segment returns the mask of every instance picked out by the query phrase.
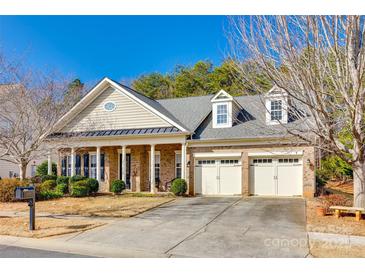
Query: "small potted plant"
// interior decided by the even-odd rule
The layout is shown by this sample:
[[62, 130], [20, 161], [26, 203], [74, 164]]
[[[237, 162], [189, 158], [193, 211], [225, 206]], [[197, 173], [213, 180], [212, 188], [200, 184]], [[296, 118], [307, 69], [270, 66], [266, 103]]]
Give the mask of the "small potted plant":
[[321, 217], [326, 216], [327, 212], [328, 206], [327, 200], [323, 197], [321, 197], [323, 196], [319, 197], [318, 202], [318, 206], [317, 204], [316, 210], [317, 216]]

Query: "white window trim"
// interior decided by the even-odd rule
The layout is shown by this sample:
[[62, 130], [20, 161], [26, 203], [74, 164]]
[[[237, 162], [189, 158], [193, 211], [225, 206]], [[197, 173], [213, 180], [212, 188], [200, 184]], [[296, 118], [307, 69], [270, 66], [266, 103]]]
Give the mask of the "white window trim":
[[177, 150], [176, 152], [175, 150], [175, 157], [174, 162], [175, 166], [174, 164], [175, 170], [175, 178], [177, 178], [177, 167], [176, 163], [177, 165], [176, 159], [176, 155], [180, 155], [180, 166], [181, 164], [180, 169], [181, 170], [180, 173], [182, 173], [182, 161], [181, 154], [181, 150]]
[[[122, 153], [122, 149], [117, 149], [118, 155], [118, 178], [122, 179], [121, 178], [120, 169], [120, 156]], [[127, 149], [126, 150], [126, 154], [131, 154], [131, 149], [129, 148]]]
[[[270, 120], [273, 121], [282, 121], [283, 119], [283, 100], [279, 99], [277, 100], [270, 100]], [[279, 119], [273, 119], [273, 112], [280, 112], [280, 114], [281, 118]], [[273, 104], [274, 102], [278, 104], [279, 106], [280, 104], [280, 109], [277, 109], [273, 110], [272, 107], [273, 109]]]
[[[232, 103], [231, 101], [227, 102], [227, 101], [225, 102], [213, 103], [213, 118], [212, 116], [213, 122], [213, 128], [227, 128], [232, 126]], [[217, 123], [218, 111], [218, 106], [220, 106], [221, 105], [226, 105], [227, 107], [227, 122], [225, 123]]]
[[[285, 124], [288, 122], [288, 114], [287, 110], [288, 106], [287, 99], [282, 96], [272, 96], [268, 98], [267, 97], [265, 104], [266, 118], [266, 122], [268, 125], [272, 125]], [[276, 119], [275, 120], [271, 120], [271, 102], [274, 101], [281, 101], [281, 110], [282, 116], [280, 120]]]
[[[92, 177], [91, 176], [91, 169], [92, 171], [91, 165], [92, 161], [91, 160], [92, 157], [90, 156], [96, 156], [96, 152], [89, 152], [89, 178], [94, 178]], [[95, 176], [98, 176], [96, 175], [97, 171], [97, 167], [94, 168], [96, 168], [95, 172]], [[96, 179], [95, 177], [94, 179]], [[97, 162], [96, 163], [97, 165]]]
[[[157, 177], [161, 179], [161, 155], [160, 151], [155, 151], [155, 157], [158, 156], [159, 156], [160, 165], [159, 170], [159, 177]], [[149, 165], [148, 172], [148, 177], [151, 181], [150, 170], [150, 151], [148, 151], [148, 160], [149, 158], [148, 165]], [[155, 165], [156, 163], [156, 157], [155, 159]], [[156, 176], [156, 170], [155, 172], [155, 178]], [[155, 169], [157, 168], [155, 167], [154, 167]]]

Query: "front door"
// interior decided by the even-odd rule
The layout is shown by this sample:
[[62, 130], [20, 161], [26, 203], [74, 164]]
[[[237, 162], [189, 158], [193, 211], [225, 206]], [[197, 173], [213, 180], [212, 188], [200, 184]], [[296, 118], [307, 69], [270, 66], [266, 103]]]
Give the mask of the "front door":
[[[131, 189], [131, 154], [126, 154], [126, 180], [125, 185], [126, 183], [126, 189]], [[119, 155], [120, 159], [119, 164], [120, 162], [119, 170], [120, 178], [118, 179], [122, 179], [122, 154]]]

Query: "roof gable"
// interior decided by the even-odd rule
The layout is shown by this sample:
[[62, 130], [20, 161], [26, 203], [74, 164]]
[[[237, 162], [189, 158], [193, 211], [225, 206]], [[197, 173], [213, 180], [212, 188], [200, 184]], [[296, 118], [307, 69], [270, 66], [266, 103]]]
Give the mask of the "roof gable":
[[[167, 111], [162, 108], [157, 109], [159, 103], [146, 97], [115, 82], [105, 77], [77, 104], [59, 120], [55, 127], [54, 132], [77, 132], [95, 130], [137, 128], [166, 127], [175, 127], [182, 131], [187, 131], [181, 124], [174, 120], [172, 115], [167, 115]], [[116, 105], [115, 110], [111, 111], [104, 110], [104, 105], [110, 101]]]
[[219, 91], [211, 100], [211, 102], [228, 101], [229, 99], [229, 101], [233, 100], [233, 97], [225, 91], [223, 89]]

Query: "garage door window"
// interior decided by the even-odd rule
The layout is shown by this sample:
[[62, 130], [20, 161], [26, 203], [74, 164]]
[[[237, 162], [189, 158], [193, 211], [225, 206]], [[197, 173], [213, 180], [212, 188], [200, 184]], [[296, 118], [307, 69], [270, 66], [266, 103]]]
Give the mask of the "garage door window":
[[220, 163], [223, 164], [238, 164], [238, 160], [234, 160], [230, 159], [231, 160], [226, 159], [225, 160], [221, 160]]
[[264, 159], [254, 159], [253, 162], [255, 164], [268, 163], [272, 163], [272, 159], [268, 158], [270, 159], [262, 158]]
[[278, 162], [281, 163], [299, 163], [299, 159], [287, 158], [281, 158], [283, 159], [278, 159]]
[[215, 164], [215, 160], [199, 160], [198, 163], [200, 165], [204, 165], [202, 164], [207, 165], [211, 165], [209, 164], [214, 165]]

